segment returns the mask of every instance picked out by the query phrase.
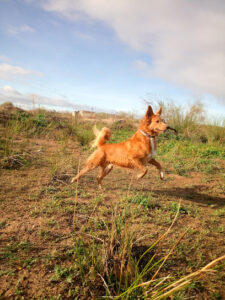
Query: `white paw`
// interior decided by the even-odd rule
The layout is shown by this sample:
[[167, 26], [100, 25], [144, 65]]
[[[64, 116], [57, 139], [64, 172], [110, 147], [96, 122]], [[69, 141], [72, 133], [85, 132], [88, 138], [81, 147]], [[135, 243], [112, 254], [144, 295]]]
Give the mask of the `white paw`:
[[160, 175], [160, 179], [162, 179], [163, 181], [164, 177], [164, 174], [161, 170]]
[[113, 164], [109, 164], [105, 169], [106, 176], [112, 169], [113, 167]]

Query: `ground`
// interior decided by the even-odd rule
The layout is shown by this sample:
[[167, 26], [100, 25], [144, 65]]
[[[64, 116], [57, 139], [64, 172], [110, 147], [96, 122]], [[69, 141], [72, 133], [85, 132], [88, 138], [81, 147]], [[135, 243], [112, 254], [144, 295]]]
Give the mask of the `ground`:
[[[90, 152], [90, 148], [81, 146], [78, 142], [69, 140], [63, 143], [47, 137], [36, 138], [16, 139], [17, 144], [22, 143], [30, 157], [29, 163], [13, 167], [0, 169], [0, 244], [1, 250], [0, 299], [98, 299], [107, 295], [119, 295], [126, 287], [110, 286], [109, 276], [114, 283], [118, 272], [115, 257], [124, 264], [128, 277], [132, 274], [132, 261], [138, 261], [143, 253], [170, 227], [181, 201], [180, 212], [169, 234], [140, 260], [139, 267], [143, 269], [154, 254], [154, 260], [165, 256], [183, 233], [187, 232], [163, 266], [158, 277], [170, 276], [171, 280], [177, 279], [201, 268], [211, 261], [225, 254], [225, 230], [224, 159], [218, 158], [209, 161], [219, 167], [210, 172], [205, 165], [205, 172], [196, 170], [184, 174], [173, 167], [175, 162], [158, 155], [165, 169], [165, 180], [161, 181], [155, 167], [149, 166], [147, 175], [141, 180], [136, 179], [137, 171], [115, 168], [103, 181], [103, 190], [98, 190], [96, 178], [98, 170], [94, 170], [81, 178], [78, 184], [70, 184], [70, 179], [83, 165]], [[220, 262], [214, 272], [203, 275], [185, 289], [175, 294], [174, 299], [225, 299], [223, 283], [225, 279], [224, 264]], [[124, 240], [131, 241], [130, 254], [120, 254], [118, 248], [125, 249]], [[148, 280], [154, 274], [151, 270], [142, 277], [141, 282]], [[119, 266], [121, 279], [123, 274]], [[111, 272], [113, 279], [106, 272]]]

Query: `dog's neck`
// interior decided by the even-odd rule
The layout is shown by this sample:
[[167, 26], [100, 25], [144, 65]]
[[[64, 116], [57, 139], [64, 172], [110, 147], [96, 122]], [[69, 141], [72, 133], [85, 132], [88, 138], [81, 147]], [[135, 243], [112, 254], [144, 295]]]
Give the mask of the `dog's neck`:
[[142, 134], [147, 137], [151, 139], [154, 139], [156, 137], [154, 136], [149, 134], [140, 129], [139, 129]]
[[154, 159], [156, 155], [156, 149], [155, 140], [155, 136], [153, 136], [145, 132], [140, 129], [139, 129], [142, 134], [143, 135], [147, 137], [148, 139], [149, 137], [151, 148], [151, 152], [148, 156], [150, 157], [148, 158]]

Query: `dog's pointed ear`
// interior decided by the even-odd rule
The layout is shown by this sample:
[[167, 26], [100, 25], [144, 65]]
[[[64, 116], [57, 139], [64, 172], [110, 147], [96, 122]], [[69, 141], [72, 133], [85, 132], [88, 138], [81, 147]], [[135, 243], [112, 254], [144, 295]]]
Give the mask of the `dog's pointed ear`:
[[144, 115], [148, 118], [152, 118], [150, 117], [154, 114], [151, 106], [149, 104], [147, 111], [146, 110], [146, 115]]
[[161, 115], [162, 111], [162, 107], [161, 107], [157, 110], [156, 115]]

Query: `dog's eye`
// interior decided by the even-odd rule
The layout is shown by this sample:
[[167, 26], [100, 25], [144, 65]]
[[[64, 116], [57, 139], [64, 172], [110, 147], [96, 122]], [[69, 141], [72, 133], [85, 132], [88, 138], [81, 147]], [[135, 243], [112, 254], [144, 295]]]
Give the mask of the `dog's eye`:
[[157, 120], [156, 123], [159, 123], [159, 120]]

